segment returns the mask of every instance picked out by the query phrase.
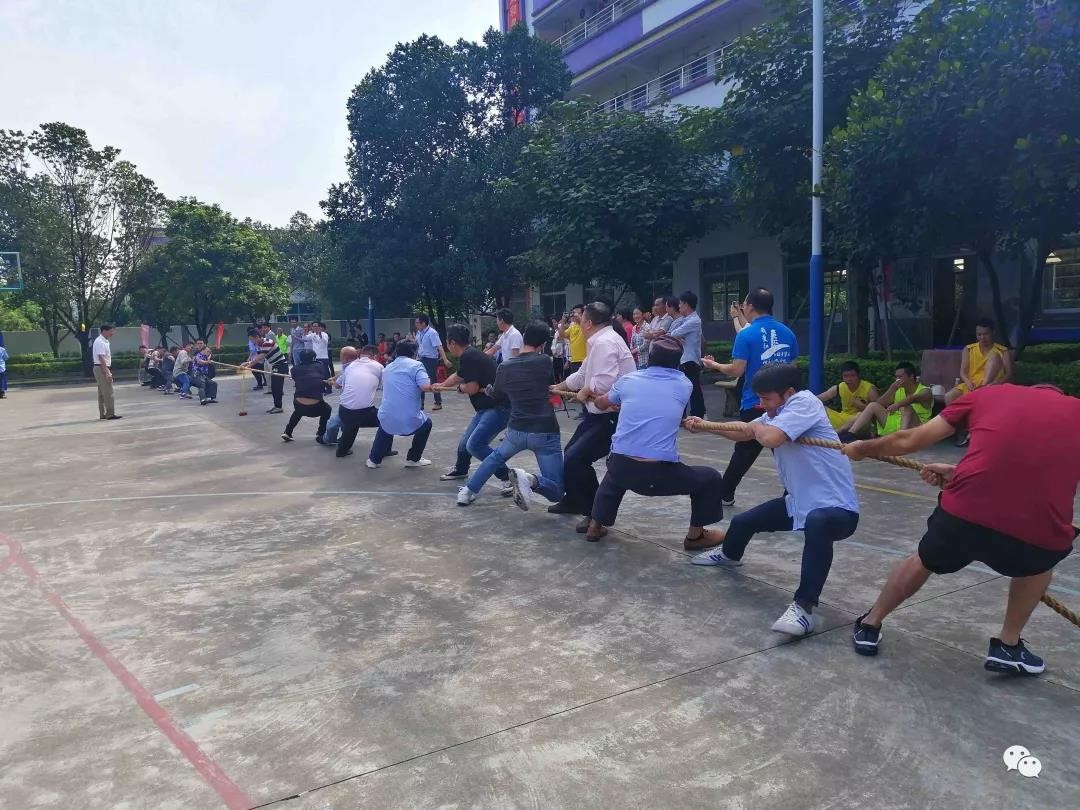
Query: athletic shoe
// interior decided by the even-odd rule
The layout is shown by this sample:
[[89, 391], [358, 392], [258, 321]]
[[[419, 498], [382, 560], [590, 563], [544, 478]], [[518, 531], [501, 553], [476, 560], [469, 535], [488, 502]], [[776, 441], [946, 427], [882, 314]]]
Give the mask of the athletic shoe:
[[691, 558], [691, 563], [696, 565], [711, 566], [738, 567], [743, 565], [742, 561], [729, 558], [723, 553], [722, 548], [716, 548], [716, 549], [700, 553]]
[[200, 405], [204, 406], [208, 404], [208, 400], [204, 399], [200, 399]]
[[954, 443], [955, 446], [960, 448], [967, 447], [970, 442], [970, 432], [964, 432], [959, 434]]
[[858, 654], [866, 656], [875, 656], [878, 651], [878, 647], [882, 633], [881, 628], [877, 628], [864, 624], [863, 619], [869, 614], [864, 614], [856, 620], [853, 631], [852, 638], [854, 649]]
[[218, 400], [214, 397], [210, 397], [212, 398], [209, 398], [208, 402], [212, 404], [218, 404]]
[[343, 453], [339, 452], [335, 454], [337, 458], [343, 458], [345, 457], [353, 454], [353, 449], [352, 451], [351, 449]]
[[446, 472], [440, 476], [439, 481], [447, 481], [464, 479], [468, 477], [468, 472], [461, 472], [457, 470], [456, 466], [452, 466], [447, 468]]
[[180, 393], [179, 396], [180, 399], [191, 399], [190, 394], [182, 393]]
[[410, 468], [430, 466], [432, 463], [428, 458], [422, 458], [416, 461], [409, 460], [407, 459], [404, 463], [404, 467]]
[[815, 621], [814, 615], [806, 612], [797, 602], [792, 602], [781, 616], [771, 627], [771, 631], [782, 633], [796, 637], [803, 637], [813, 632]]
[[325, 439], [324, 439], [322, 435], [317, 435], [315, 438], [316, 443], [320, 444], [321, 445], [326, 445], [327, 443]]
[[523, 511], [528, 511], [529, 507], [528, 498], [528, 494], [533, 490], [537, 483], [537, 477], [520, 468], [512, 468], [509, 483], [511, 487], [513, 500], [516, 506]]
[[439, 404], [437, 404], [432, 406], [432, 411], [437, 411], [442, 410], [443, 405]]
[[369, 458], [365, 461], [365, 466], [371, 469], [378, 469], [382, 464], [374, 462]]
[[1023, 675], [1036, 675], [1045, 672], [1045, 664], [1042, 658], [1032, 653], [1026, 648], [1023, 639], [1019, 639], [1017, 645], [1006, 645], [998, 638], [991, 638], [988, 653], [983, 667], [988, 671], [1009, 673]]
[[266, 413], [271, 414], [278, 414], [283, 413], [283, 408], [274, 407], [266, 411]]
[[282, 433], [281, 436], [282, 440], [286, 442], [290, 442], [293, 441], [293, 437], [290, 434], [286, 433]]
[[500, 489], [500, 495], [506, 498], [513, 497], [514, 493], [513, 485], [509, 479], [502, 482]]
[[478, 495], [470, 490], [467, 486], [459, 487], [459, 490], [456, 501], [459, 506], [467, 506], [473, 503], [477, 499]]

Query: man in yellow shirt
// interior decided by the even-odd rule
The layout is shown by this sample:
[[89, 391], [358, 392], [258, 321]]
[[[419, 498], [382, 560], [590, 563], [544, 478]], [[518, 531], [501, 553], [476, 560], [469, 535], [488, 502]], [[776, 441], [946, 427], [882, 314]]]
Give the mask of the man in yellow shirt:
[[950, 404], [963, 395], [984, 386], [1001, 384], [1011, 381], [1013, 372], [1012, 360], [1007, 347], [994, 341], [994, 322], [987, 318], [978, 321], [975, 331], [977, 341], [964, 347], [961, 362], [960, 376], [961, 382], [945, 395], [946, 404]]
[[856, 419], [866, 406], [878, 399], [879, 393], [874, 385], [861, 378], [860, 369], [855, 361], [847, 361], [841, 365], [841, 381], [818, 396], [826, 405], [839, 395], [842, 407], [839, 411], [826, 407], [826, 414], [832, 426], [838, 433], [851, 432], [851, 428]]
[[572, 310], [569, 316], [564, 316], [560, 321], [557, 336], [558, 340], [566, 339], [569, 343], [569, 351], [568, 366], [566, 370], [567, 376], [578, 370], [585, 359], [587, 351], [586, 339], [580, 325], [581, 316], [584, 309], [583, 305], [576, 305]]

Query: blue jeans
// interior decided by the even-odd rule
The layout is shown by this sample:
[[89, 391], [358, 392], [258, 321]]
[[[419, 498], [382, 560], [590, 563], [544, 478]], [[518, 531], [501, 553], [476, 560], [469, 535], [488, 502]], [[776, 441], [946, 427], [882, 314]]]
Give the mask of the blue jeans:
[[[793, 598], [804, 605], [816, 605], [830, 570], [833, 557], [833, 543], [850, 537], [858, 526], [859, 514], [839, 507], [825, 507], [812, 510], [807, 515], [804, 529], [805, 543], [802, 557], [800, 582]], [[724, 555], [734, 560], [740, 560], [750, 539], [757, 532], [792, 531], [794, 521], [788, 516], [784, 497], [779, 497], [732, 517], [722, 548]]]
[[185, 394], [189, 394], [191, 382], [189, 375], [185, 372], [182, 372], [175, 376], [175, 381], [179, 388], [180, 393]]
[[342, 427], [342, 422], [340, 416], [340, 410], [335, 410], [333, 414], [327, 422], [327, 429], [323, 439], [327, 443], [334, 443], [338, 441], [339, 432]]
[[560, 433], [529, 433], [507, 428], [505, 437], [498, 447], [491, 452], [467, 481], [467, 488], [474, 493], [479, 493], [486, 481], [500, 469], [506, 467], [506, 462], [518, 453], [527, 449], [533, 452], [540, 470], [536, 490], [551, 502], [560, 501], [564, 493], [563, 484], [563, 460]]
[[[464, 474], [469, 473], [471, 458], [476, 458], [478, 462], [483, 462], [494, 450], [489, 444], [499, 432], [506, 428], [509, 418], [509, 410], [496, 408], [477, 411], [462, 435], [458, 445], [455, 471]], [[505, 465], [494, 472], [495, 476], [504, 481], [508, 479], [508, 472]]]

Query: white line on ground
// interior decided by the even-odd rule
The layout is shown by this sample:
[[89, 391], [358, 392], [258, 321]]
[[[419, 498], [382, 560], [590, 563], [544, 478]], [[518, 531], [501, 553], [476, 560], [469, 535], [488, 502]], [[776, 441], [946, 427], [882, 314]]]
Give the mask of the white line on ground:
[[200, 688], [199, 684], [192, 683], [159, 693], [154, 695], [154, 699], [159, 702], [166, 699], [198, 690]]

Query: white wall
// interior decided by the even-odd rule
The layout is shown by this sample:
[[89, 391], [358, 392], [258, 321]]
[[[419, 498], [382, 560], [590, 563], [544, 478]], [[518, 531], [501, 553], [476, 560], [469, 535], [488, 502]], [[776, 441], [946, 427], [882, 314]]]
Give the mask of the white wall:
[[701, 0], [660, 0], [646, 7], [642, 12], [643, 32], [648, 33], [683, 13], [701, 4]]
[[676, 295], [685, 290], [691, 290], [700, 296], [700, 261], [706, 258], [742, 252], [749, 252], [749, 287], [764, 286], [774, 293], [775, 300], [775, 315], [779, 320], [784, 318], [785, 294], [783, 272], [783, 257], [778, 241], [774, 238], [755, 235], [742, 225], [727, 229], [720, 229], [691, 244], [675, 262], [673, 272], [673, 291]]

